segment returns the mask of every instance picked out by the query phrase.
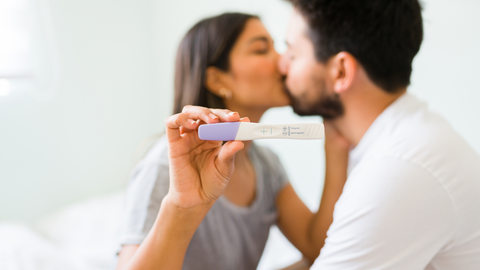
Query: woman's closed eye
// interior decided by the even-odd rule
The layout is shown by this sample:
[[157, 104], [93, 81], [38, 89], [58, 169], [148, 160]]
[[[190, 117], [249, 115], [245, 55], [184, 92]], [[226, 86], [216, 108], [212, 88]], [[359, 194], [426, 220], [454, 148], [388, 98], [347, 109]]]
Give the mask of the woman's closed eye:
[[270, 47], [268, 38], [263, 36], [261, 37], [257, 37], [250, 40], [250, 51], [254, 53], [255, 54], [267, 54], [269, 51]]
[[269, 47], [267, 43], [263, 41], [257, 41], [252, 44], [252, 48], [251, 49], [254, 54], [267, 54], [269, 51]]

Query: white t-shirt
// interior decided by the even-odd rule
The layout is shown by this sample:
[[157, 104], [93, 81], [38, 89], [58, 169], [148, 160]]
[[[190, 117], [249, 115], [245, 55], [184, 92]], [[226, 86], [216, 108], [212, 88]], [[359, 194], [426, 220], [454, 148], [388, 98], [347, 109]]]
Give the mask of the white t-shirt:
[[480, 157], [451, 127], [444, 119], [428, 110], [426, 105], [409, 94], [404, 94], [379, 115], [358, 144], [350, 153], [348, 178], [341, 196], [335, 207], [334, 220], [328, 231], [325, 245], [311, 269], [400, 269], [404, 270], [425, 269], [450, 269], [455, 270], [480, 269]]

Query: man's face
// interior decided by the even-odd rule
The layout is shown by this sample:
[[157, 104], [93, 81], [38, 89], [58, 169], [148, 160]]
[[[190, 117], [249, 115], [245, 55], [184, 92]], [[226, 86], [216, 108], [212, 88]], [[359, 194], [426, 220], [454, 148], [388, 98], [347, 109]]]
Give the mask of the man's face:
[[343, 115], [343, 106], [338, 95], [333, 90], [333, 84], [327, 75], [327, 66], [317, 61], [315, 56], [314, 47], [308, 35], [308, 25], [299, 12], [295, 10], [292, 14], [287, 32], [286, 38], [288, 49], [281, 58], [279, 63], [281, 72], [286, 76], [286, 90], [292, 101], [293, 111], [299, 115], [319, 115], [326, 119], [333, 119]]

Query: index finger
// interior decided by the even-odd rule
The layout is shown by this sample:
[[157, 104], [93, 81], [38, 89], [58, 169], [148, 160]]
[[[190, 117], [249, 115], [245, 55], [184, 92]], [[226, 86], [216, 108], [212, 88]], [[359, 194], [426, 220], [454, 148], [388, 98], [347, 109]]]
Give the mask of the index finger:
[[165, 121], [166, 131], [168, 141], [172, 142], [180, 138], [181, 138], [181, 134], [180, 127], [183, 127], [187, 129], [194, 129], [198, 126], [197, 122], [187, 118], [187, 116], [181, 113], [168, 117]]
[[195, 121], [199, 119], [202, 120], [208, 124], [215, 123], [218, 121], [225, 122], [235, 122], [240, 120], [239, 113], [224, 109], [211, 109], [203, 107], [195, 106], [185, 106], [182, 111], [182, 114], [186, 114], [189, 118], [195, 120]]

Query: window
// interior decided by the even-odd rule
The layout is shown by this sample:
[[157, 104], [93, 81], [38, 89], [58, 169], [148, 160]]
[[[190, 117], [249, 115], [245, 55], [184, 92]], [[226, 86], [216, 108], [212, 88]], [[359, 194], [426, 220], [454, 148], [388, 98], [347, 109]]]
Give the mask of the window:
[[30, 24], [29, 4], [28, 0], [0, 0], [0, 89], [0, 97], [8, 95], [11, 91], [16, 82], [31, 78], [33, 77], [31, 50], [31, 40], [29, 28]]
[[44, 102], [52, 99], [55, 95], [55, 91], [58, 87], [60, 70], [59, 55], [56, 46], [54, 31], [48, 1], [44, 0], [0, 0], [0, 102], [6, 100], [5, 96], [28, 97]]

